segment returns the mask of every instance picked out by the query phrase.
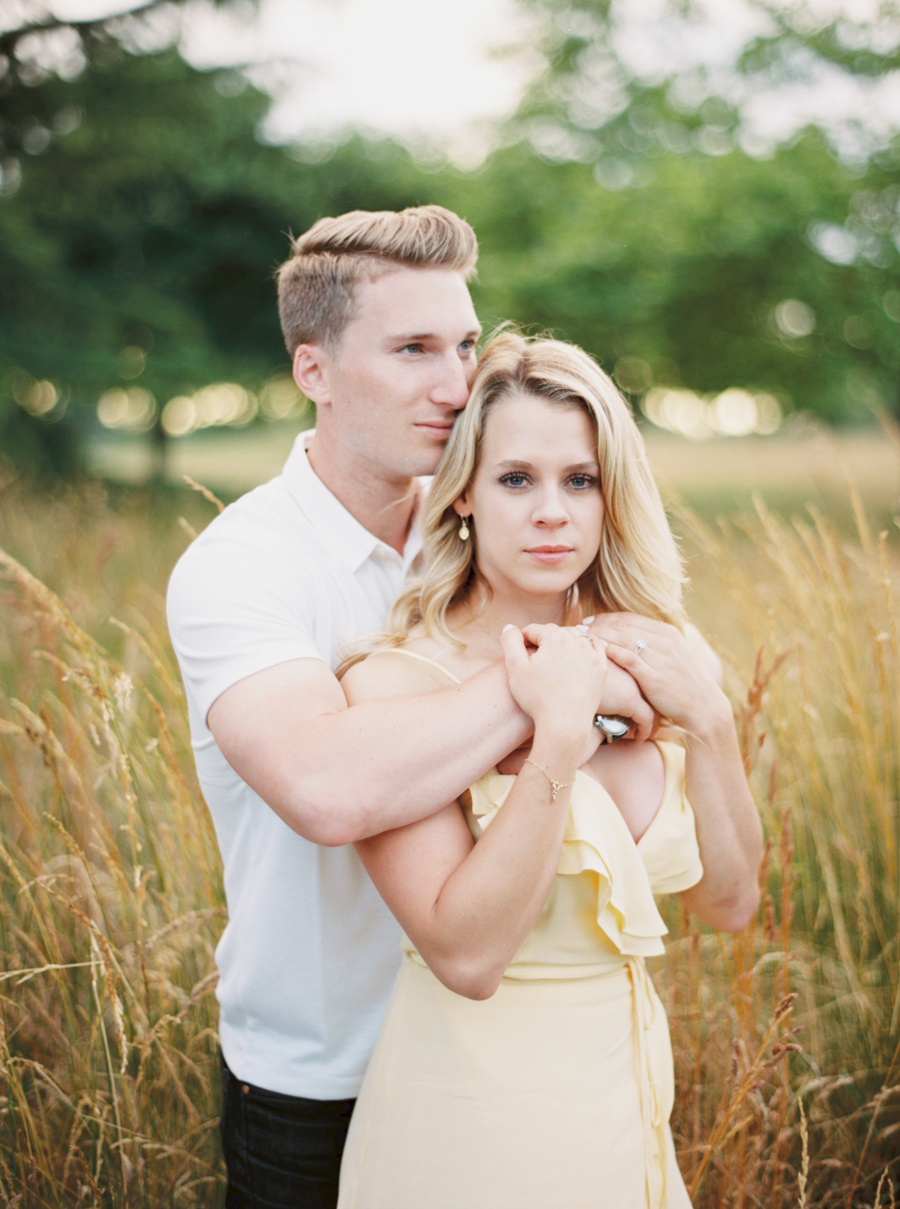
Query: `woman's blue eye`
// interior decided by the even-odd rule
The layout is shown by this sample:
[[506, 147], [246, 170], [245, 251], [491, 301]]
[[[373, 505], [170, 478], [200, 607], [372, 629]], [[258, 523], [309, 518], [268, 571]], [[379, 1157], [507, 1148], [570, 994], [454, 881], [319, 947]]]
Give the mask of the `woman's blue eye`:
[[597, 480], [592, 476], [584, 474], [572, 475], [569, 482], [572, 487], [581, 490], [594, 486]]
[[501, 477], [500, 483], [513, 487], [523, 486], [527, 480], [524, 474], [517, 472], [511, 472]]

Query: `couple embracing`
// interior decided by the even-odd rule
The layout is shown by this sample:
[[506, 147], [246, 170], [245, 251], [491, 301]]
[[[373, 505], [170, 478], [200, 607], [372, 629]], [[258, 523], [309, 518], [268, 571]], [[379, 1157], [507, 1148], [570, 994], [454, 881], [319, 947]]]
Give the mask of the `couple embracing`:
[[681, 565], [632, 415], [609, 379], [581, 349], [504, 332], [475, 355], [480, 329], [466, 286], [478, 252], [472, 228], [445, 209], [430, 205], [397, 213], [356, 213], [321, 221], [297, 240], [278, 277], [281, 318], [297, 384], [317, 406], [317, 431], [299, 437], [281, 476], [232, 504], [190, 547], [172, 574], [169, 623], [185, 682], [198, 772], [222, 850], [229, 921], [217, 950], [228, 1209], [663, 1209], [689, 1205], [668, 1130], [673, 1090], [668, 1024], [644, 965], [666, 932], [653, 895], [674, 892], [709, 926], [737, 931], [755, 914], [761, 838], [715, 656], [683, 614]]

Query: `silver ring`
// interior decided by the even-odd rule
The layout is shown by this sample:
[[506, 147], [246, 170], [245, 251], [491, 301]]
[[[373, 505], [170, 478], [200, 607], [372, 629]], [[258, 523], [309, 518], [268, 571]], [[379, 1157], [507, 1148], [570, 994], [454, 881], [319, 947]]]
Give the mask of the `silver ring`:
[[639, 655], [640, 653], [647, 645], [645, 641], [641, 639], [638, 639], [633, 652], [635, 655]]
[[608, 742], [614, 742], [627, 736], [629, 725], [628, 720], [618, 716], [595, 714], [593, 724], [605, 735]]

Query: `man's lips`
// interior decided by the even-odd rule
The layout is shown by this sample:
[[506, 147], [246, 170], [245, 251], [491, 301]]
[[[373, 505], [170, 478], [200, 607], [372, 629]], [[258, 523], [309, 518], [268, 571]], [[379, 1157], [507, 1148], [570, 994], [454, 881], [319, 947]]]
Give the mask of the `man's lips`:
[[444, 439], [448, 438], [453, 426], [453, 421], [446, 421], [436, 420], [434, 421], [422, 421], [416, 422], [415, 427], [419, 430], [428, 435]]

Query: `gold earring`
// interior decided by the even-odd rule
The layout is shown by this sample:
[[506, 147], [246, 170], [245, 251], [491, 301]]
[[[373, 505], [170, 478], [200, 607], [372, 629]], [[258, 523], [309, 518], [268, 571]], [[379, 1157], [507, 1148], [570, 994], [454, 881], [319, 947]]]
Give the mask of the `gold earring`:
[[459, 531], [459, 539], [464, 542], [469, 540], [470, 534], [470, 530], [467, 522], [468, 518], [464, 516], [461, 519]]

